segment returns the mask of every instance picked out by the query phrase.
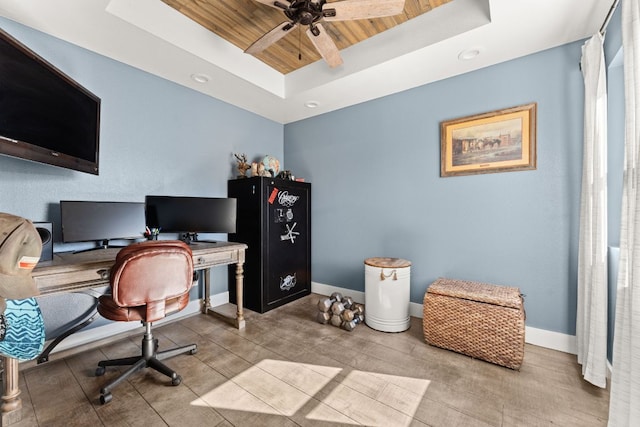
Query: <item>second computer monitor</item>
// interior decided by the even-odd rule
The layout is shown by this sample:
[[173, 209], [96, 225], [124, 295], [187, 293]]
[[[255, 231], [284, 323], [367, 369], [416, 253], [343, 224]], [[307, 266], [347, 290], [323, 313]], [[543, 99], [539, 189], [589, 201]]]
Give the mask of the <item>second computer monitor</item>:
[[145, 200], [147, 225], [152, 228], [158, 228], [162, 232], [186, 233], [193, 236], [199, 233], [236, 233], [237, 200], [233, 198], [220, 198], [173, 196], [158, 196], [150, 195]]

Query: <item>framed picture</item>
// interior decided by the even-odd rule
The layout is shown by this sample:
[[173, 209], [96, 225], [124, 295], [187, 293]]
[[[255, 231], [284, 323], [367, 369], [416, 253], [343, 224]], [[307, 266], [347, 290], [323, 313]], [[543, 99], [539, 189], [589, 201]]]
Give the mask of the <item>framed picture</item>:
[[529, 104], [441, 122], [441, 177], [513, 171], [532, 170], [536, 169], [536, 103]]

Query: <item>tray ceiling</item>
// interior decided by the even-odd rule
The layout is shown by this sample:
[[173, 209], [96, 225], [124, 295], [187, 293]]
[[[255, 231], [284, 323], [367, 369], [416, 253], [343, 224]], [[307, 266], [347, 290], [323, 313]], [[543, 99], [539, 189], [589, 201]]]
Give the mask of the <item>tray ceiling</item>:
[[[465, 73], [590, 37], [601, 27], [613, 0], [406, 0], [405, 13], [400, 17], [355, 21], [340, 27], [331, 22], [332, 36], [340, 45], [343, 65], [330, 69], [310, 47], [298, 47], [296, 34], [288, 35], [260, 59], [244, 53], [244, 49], [267, 30], [284, 21], [278, 9], [250, 0], [0, 0], [0, 16], [4, 17], [97, 53], [145, 71], [280, 123], [289, 123]], [[74, 78], [74, 67], [53, 52], [54, 62]], [[40, 47], [36, 51], [48, 59], [51, 53]], [[362, 41], [352, 33], [366, 35]]]
[[[161, 0], [166, 4], [185, 16], [201, 25], [244, 51], [255, 41], [280, 24], [288, 20], [283, 12], [253, 0]], [[344, 49], [412, 19], [452, 0], [406, 0], [403, 13], [396, 16], [372, 19], [336, 22], [323, 21], [323, 25], [340, 50]], [[299, 27], [267, 49], [255, 56], [270, 67], [284, 75], [322, 59], [304, 33], [304, 25]], [[330, 3], [337, 0], [329, 0]]]

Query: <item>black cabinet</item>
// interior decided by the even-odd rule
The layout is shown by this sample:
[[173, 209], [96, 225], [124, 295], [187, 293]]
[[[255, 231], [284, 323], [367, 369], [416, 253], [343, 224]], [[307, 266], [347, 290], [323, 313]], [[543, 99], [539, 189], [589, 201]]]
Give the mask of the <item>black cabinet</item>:
[[[235, 234], [228, 234], [229, 241], [240, 242], [248, 245], [244, 267], [244, 307], [262, 313], [309, 294], [311, 289], [311, 184], [265, 177], [253, 177], [228, 181], [228, 197], [237, 198], [237, 229]], [[235, 303], [235, 268], [229, 268], [230, 301]]]

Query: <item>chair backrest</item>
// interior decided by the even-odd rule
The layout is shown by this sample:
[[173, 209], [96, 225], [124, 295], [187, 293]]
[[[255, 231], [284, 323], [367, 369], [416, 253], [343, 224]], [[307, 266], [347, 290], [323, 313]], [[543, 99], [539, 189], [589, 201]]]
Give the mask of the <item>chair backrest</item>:
[[193, 282], [193, 263], [192, 252], [188, 245], [180, 241], [148, 241], [131, 245], [123, 249], [117, 254], [115, 263], [111, 270], [110, 279], [113, 300], [119, 307], [134, 307], [157, 304], [163, 305], [166, 300], [177, 297], [189, 292]]

